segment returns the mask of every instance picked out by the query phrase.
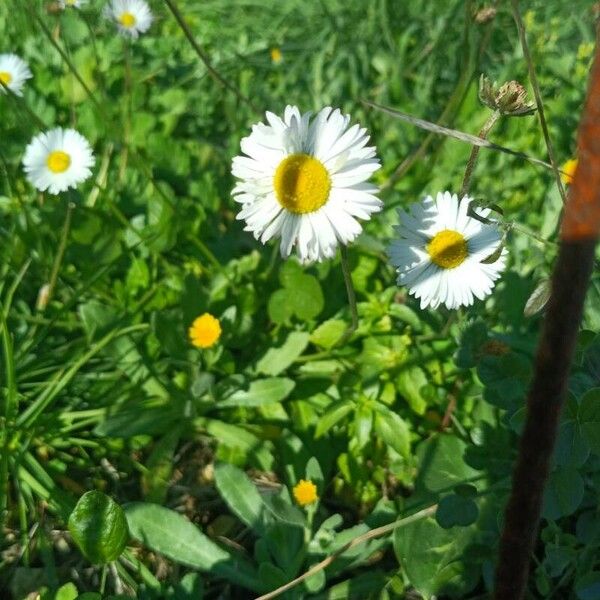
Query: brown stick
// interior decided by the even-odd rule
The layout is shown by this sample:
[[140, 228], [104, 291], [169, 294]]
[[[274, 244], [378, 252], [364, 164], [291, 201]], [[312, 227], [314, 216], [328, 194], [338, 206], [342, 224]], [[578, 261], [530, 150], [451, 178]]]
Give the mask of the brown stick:
[[512, 492], [506, 509], [505, 524], [501, 540], [495, 586], [494, 600], [521, 600], [524, 596], [528, 578], [530, 558], [537, 535], [544, 490], [555, 440], [574, 348], [577, 336], [586, 292], [593, 265], [595, 247], [600, 231], [600, 48], [597, 47], [588, 95], [579, 131], [578, 146], [579, 165], [565, 210], [561, 234], [561, 244], [553, 275], [551, 296], [537, 354], [534, 378], [527, 401], [527, 417], [519, 449], [519, 455], [513, 477]]

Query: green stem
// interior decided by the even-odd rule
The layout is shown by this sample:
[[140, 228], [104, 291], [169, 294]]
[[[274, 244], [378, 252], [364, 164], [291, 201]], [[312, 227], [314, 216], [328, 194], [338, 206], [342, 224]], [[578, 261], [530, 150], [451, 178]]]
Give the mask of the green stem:
[[72, 218], [72, 212], [75, 206], [73, 202], [69, 202], [67, 206], [67, 210], [56, 257], [54, 262], [48, 287], [47, 297], [44, 306], [41, 307], [42, 311], [47, 306], [51, 299], [56, 285], [59, 271], [61, 266], [65, 251]]
[[250, 99], [245, 96], [238, 88], [224, 78], [212, 65], [206, 52], [195, 39], [194, 36], [174, 0], [165, 0], [165, 2], [192, 47], [205, 66], [209, 74], [218, 84], [232, 92], [239, 100], [246, 104], [256, 112], [260, 112]]
[[437, 511], [437, 504], [436, 504], [407, 517], [398, 520], [384, 526], [373, 529], [362, 535], [356, 537], [320, 562], [315, 565], [303, 574], [273, 591], [259, 597], [255, 600], [269, 600], [282, 594], [310, 577], [326, 568], [339, 557], [352, 548], [373, 539], [379, 538], [407, 525], [432, 516]]
[[347, 247], [343, 243], [340, 247], [341, 257], [341, 264], [352, 320], [351, 326], [349, 327], [336, 345], [343, 345], [351, 336], [356, 330], [358, 326], [358, 316], [356, 298], [355, 292], [352, 280], [348, 257]]
[[105, 591], [106, 582], [108, 569], [108, 564], [104, 564], [102, 567], [100, 586], [100, 587], [99, 591], [101, 595], [103, 595]]
[[549, 160], [552, 166], [557, 186], [564, 204], [567, 200], [566, 195], [562, 182], [560, 172], [556, 165], [554, 151], [547, 125], [541, 94], [531, 54], [529, 48], [523, 22], [520, 13], [518, 0], [511, 0], [512, 9], [518, 32], [524, 56], [527, 63], [530, 81], [532, 85], [537, 106], [537, 110], [547, 149]]
[[[468, 193], [472, 177], [480, 149], [480, 146], [473, 146], [472, 150], [467, 163], [459, 195], [459, 201]], [[500, 112], [496, 110], [489, 117], [479, 132], [478, 137], [486, 140], [489, 133], [501, 116]]]
[[12, 338], [8, 329], [4, 308], [0, 312], [0, 325], [2, 336], [2, 340], [6, 381], [6, 399], [4, 405], [4, 413], [1, 441], [2, 439], [2, 453], [0, 459], [0, 532], [4, 529], [5, 522], [7, 517], [8, 503], [9, 469], [10, 441], [12, 437], [13, 422], [18, 411], [18, 396], [16, 380]]

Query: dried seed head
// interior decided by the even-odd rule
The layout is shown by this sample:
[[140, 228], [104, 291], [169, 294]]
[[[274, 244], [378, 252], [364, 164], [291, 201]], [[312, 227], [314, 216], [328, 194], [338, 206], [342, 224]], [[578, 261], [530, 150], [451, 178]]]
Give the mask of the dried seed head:
[[474, 19], [477, 24], [485, 24], [493, 20], [497, 13], [497, 8], [489, 6], [491, 7], [485, 7], [479, 10], [475, 15]]
[[536, 109], [535, 103], [527, 100], [527, 92], [523, 86], [518, 82], [513, 80], [503, 84], [499, 88], [486, 77], [483, 74], [480, 79], [479, 96], [481, 102], [493, 110], [498, 110], [501, 114], [509, 116], [524, 116], [533, 114]]

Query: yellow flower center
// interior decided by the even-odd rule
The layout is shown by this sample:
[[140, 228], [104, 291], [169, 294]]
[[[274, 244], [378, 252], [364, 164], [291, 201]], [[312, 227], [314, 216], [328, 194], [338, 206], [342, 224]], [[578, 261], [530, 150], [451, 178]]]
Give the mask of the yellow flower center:
[[458, 267], [466, 258], [468, 253], [466, 240], [459, 232], [452, 230], [446, 229], [437, 233], [426, 246], [427, 251], [433, 263], [442, 268], [447, 269], [452, 269]]
[[273, 47], [270, 51], [270, 53], [271, 59], [273, 63], [278, 64], [282, 61], [283, 56], [281, 50], [277, 47]]
[[66, 5], [72, 6], [75, 5], [76, 1], [77, 0], [66, 0]]
[[314, 502], [318, 499], [317, 488], [313, 481], [301, 479], [293, 489], [293, 494], [296, 501], [300, 506], [305, 506]]
[[197, 318], [196, 318], [189, 329], [189, 337], [192, 344], [199, 348], [208, 348], [214, 345], [219, 338], [222, 332], [219, 320], [209, 313], [205, 313]]
[[11, 82], [13, 78], [10, 72], [0, 71], [0, 80], [4, 85], [8, 86]]
[[119, 16], [119, 21], [121, 25], [127, 28], [130, 28], [134, 26], [136, 22], [136, 18], [132, 13], [128, 12], [124, 12]]
[[71, 163], [71, 159], [68, 154], [60, 150], [52, 151], [48, 156], [47, 161], [47, 165], [50, 170], [54, 173], [62, 173], [66, 171], [69, 167]]
[[319, 160], [306, 154], [294, 154], [285, 158], [278, 166], [274, 176], [274, 186], [276, 195], [280, 204], [289, 211], [296, 214], [303, 214], [312, 212], [317, 210], [327, 202], [331, 188], [331, 181], [327, 170]]
[[568, 185], [572, 183], [578, 163], [578, 159], [570, 159], [563, 165], [562, 170], [561, 177], [563, 184]]

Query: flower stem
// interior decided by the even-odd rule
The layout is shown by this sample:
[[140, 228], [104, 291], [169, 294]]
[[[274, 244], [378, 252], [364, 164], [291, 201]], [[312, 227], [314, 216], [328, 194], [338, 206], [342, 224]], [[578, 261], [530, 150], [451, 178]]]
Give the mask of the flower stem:
[[48, 291], [45, 306], [47, 306], [51, 299], [57, 280], [61, 264], [63, 259], [72, 218], [72, 212], [75, 206], [73, 202], [68, 202], [66, 214], [58, 249], [53, 266], [48, 288]]
[[548, 129], [541, 95], [539, 85], [530, 51], [524, 26], [520, 13], [518, 0], [511, 0], [513, 16], [515, 20], [524, 56], [527, 63], [529, 74], [529, 78], [532, 85], [541, 127], [542, 129], [550, 163], [551, 163], [558, 189], [563, 203], [566, 203], [567, 199], [564, 187], [562, 183], [560, 172], [556, 164], [553, 146], [551, 140]]
[[352, 281], [348, 257], [347, 247], [344, 245], [340, 245], [341, 259], [341, 263], [351, 315], [352, 321], [351, 325], [340, 339], [337, 345], [343, 345], [350, 337], [358, 327], [358, 316], [355, 291]]
[[164, 0], [167, 6], [194, 50], [207, 69], [208, 73], [218, 84], [232, 92], [238, 99], [249, 106], [254, 112], [260, 112], [250, 99], [245, 96], [237, 87], [227, 80], [215, 69], [211, 63], [208, 55], [196, 40], [187, 23], [183, 15], [176, 4], [174, 0]]
[[[468, 194], [475, 166], [477, 161], [480, 148], [479, 146], [473, 146], [472, 150], [467, 163], [459, 195], [459, 201], [466, 195]], [[486, 140], [489, 133], [499, 119], [501, 115], [499, 111], [494, 111], [489, 117], [479, 132], [478, 137]]]

